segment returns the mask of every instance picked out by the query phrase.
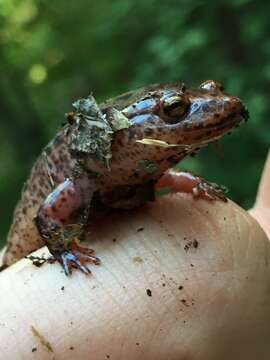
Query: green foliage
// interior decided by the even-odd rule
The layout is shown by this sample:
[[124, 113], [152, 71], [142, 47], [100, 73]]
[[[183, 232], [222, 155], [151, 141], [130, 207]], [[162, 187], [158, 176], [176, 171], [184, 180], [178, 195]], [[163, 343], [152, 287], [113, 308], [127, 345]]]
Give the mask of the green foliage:
[[212, 146], [202, 151], [198, 157], [185, 160], [184, 166], [193, 169], [211, 180], [229, 186], [231, 198], [247, 207], [252, 204], [263, 163], [269, 144], [270, 126], [269, 122], [270, 58], [270, 25], [269, 21], [270, 3], [266, 0], [258, 2], [246, 0], [210, 1], [200, 1], [117, 0], [113, 1], [105, 0], [94, 1], [80, 0], [69, 2], [62, 0], [55, 2], [44, 0], [0, 0], [0, 102], [1, 110], [0, 133], [0, 158], [1, 228], [0, 237], [4, 238], [11, 220], [11, 215], [24, 181], [37, 155], [62, 122], [64, 113], [71, 110], [71, 103], [79, 97], [84, 97], [91, 92], [100, 100], [148, 83], [177, 80], [196, 85], [209, 78], [219, 80], [229, 92], [237, 95], [247, 103], [252, 119], [220, 143], [219, 148]]

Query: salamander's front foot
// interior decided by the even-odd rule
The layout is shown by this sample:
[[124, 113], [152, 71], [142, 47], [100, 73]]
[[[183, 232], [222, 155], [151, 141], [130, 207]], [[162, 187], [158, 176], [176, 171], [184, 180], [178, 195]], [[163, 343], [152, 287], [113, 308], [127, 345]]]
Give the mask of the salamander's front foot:
[[52, 264], [57, 261], [63, 267], [64, 271], [67, 276], [72, 274], [72, 269], [78, 269], [87, 275], [91, 274], [90, 269], [85, 265], [88, 261], [96, 265], [100, 265], [100, 259], [93, 255], [94, 250], [79, 246], [75, 241], [72, 241], [68, 248], [63, 249], [51, 250], [50, 251], [53, 255], [48, 258], [31, 255], [25, 256], [25, 258], [31, 261], [37, 267], [41, 267], [44, 263], [48, 263]]
[[194, 199], [204, 199], [209, 201], [213, 201], [217, 200], [227, 202], [227, 199], [225, 195], [226, 190], [225, 187], [209, 182], [201, 177], [196, 175], [191, 172], [187, 171], [178, 171], [170, 169], [161, 177], [155, 185], [155, 190], [157, 195], [161, 194], [166, 193], [164, 190], [168, 189], [167, 193], [175, 193], [179, 192], [190, 193]]
[[91, 274], [90, 270], [85, 264], [90, 262], [96, 265], [100, 265], [100, 259], [93, 255], [94, 251], [85, 247], [80, 246], [74, 241], [72, 241], [67, 248], [64, 249], [50, 250], [53, 256], [47, 260], [51, 263], [58, 261], [63, 268], [66, 275], [71, 275], [73, 269], [78, 269], [87, 275]]

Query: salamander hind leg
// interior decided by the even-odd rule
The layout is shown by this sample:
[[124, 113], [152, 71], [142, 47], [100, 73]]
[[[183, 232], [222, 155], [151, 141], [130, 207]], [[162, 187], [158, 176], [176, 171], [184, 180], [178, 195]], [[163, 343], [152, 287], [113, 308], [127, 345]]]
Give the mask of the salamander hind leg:
[[[40, 234], [52, 255], [46, 262], [52, 263], [58, 261], [64, 269], [66, 275], [70, 275], [73, 269], [78, 269], [86, 274], [90, 274], [91, 272], [86, 265], [87, 261], [96, 265], [100, 264], [100, 260], [93, 255], [93, 250], [80, 246], [77, 242], [84, 238], [85, 226], [88, 214], [87, 210], [91, 201], [92, 196], [92, 192], [87, 182], [79, 181], [74, 181], [70, 179], [66, 179], [65, 181], [58, 185], [42, 204], [35, 219], [36, 226]], [[27, 257], [35, 262], [35, 257]]]
[[179, 192], [190, 193], [194, 199], [204, 199], [209, 201], [213, 201], [217, 200], [227, 202], [227, 199], [225, 195], [226, 189], [223, 187], [211, 182], [209, 182], [201, 177], [196, 175], [191, 172], [187, 171], [177, 171], [173, 169], [170, 169], [161, 177], [155, 185], [155, 191], [157, 196], [167, 193], [175, 193]]

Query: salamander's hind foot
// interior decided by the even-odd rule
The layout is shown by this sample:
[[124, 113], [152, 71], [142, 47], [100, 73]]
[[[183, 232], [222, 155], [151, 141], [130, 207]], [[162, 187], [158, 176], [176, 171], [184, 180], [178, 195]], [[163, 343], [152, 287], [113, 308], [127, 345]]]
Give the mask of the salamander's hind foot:
[[72, 274], [72, 269], [78, 269], [87, 275], [91, 274], [90, 270], [85, 264], [89, 262], [99, 266], [101, 260], [93, 255], [94, 251], [88, 248], [79, 246], [76, 241], [72, 241], [68, 248], [55, 250], [52, 252], [53, 256], [47, 260], [51, 263], [58, 261], [63, 268], [65, 273], [67, 276]]
[[209, 182], [208, 181], [203, 179], [204, 178], [200, 178], [200, 180], [198, 183], [192, 190], [193, 197], [196, 199], [204, 199], [212, 201], [216, 200], [220, 200], [227, 203], [227, 199], [225, 195], [226, 189], [222, 186], [219, 185], [215, 183]]
[[193, 196], [194, 199], [204, 199], [210, 201], [220, 201], [227, 202], [227, 199], [225, 195], [226, 191], [227, 191], [225, 187], [211, 182], [209, 182], [201, 177], [196, 175], [191, 172], [187, 171], [177, 171], [173, 169], [170, 169], [161, 177], [155, 185], [155, 191], [157, 196], [168, 193], [176, 193], [180, 192], [189, 193]]
[[63, 249], [51, 250], [50, 251], [53, 255], [48, 258], [35, 256], [31, 255], [24, 257], [32, 261], [33, 265], [40, 267], [45, 263], [51, 263], [59, 262], [63, 269], [66, 275], [68, 276], [72, 274], [72, 269], [78, 269], [87, 275], [91, 274], [90, 269], [85, 265], [88, 261], [96, 265], [100, 265], [100, 259], [93, 255], [94, 251], [88, 248], [79, 246], [75, 241], [72, 241], [68, 248]]

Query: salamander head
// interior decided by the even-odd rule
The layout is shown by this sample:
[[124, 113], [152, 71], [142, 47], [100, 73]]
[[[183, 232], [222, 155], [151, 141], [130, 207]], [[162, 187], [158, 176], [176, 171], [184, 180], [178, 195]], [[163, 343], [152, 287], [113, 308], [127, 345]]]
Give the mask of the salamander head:
[[130, 130], [136, 137], [153, 138], [173, 144], [193, 145], [197, 147], [206, 143], [211, 142], [219, 138], [239, 124], [240, 121], [248, 118], [248, 112], [245, 106], [239, 98], [230, 95], [224, 92], [222, 86], [218, 83], [209, 79], [197, 88], [186, 88], [185, 86], [178, 84], [155, 85], [139, 99], [121, 110], [124, 115], [129, 119], [132, 124]]

